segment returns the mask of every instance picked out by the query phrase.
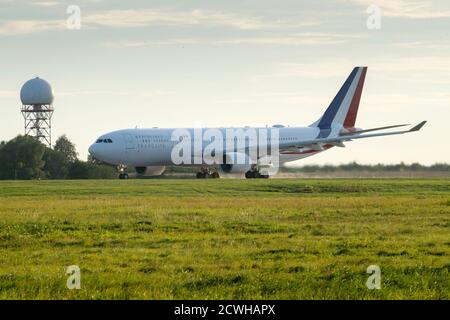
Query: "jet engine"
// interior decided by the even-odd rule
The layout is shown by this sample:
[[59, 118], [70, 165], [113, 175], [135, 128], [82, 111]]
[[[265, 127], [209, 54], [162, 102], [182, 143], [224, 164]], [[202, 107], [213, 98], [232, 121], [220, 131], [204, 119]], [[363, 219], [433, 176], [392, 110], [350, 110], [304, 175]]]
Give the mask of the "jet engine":
[[234, 174], [239, 173], [244, 173], [250, 170], [252, 166], [252, 162], [249, 156], [243, 153], [231, 152], [233, 153], [228, 153], [223, 156], [223, 162], [220, 166], [220, 170], [224, 173]]

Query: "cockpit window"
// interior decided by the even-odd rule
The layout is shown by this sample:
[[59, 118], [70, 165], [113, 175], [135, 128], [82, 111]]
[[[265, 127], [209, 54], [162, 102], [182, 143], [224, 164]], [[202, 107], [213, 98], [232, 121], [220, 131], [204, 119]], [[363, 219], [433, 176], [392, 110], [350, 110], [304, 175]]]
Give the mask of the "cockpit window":
[[95, 142], [98, 143], [113, 143], [112, 139], [108, 138], [109, 139], [99, 139]]

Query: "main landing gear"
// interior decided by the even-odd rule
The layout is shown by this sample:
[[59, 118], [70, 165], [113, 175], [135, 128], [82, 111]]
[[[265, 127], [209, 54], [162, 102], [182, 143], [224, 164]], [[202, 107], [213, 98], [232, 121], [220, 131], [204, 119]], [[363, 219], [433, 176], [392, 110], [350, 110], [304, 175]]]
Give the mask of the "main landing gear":
[[245, 173], [245, 177], [248, 179], [257, 178], [265, 178], [265, 179], [269, 178], [269, 176], [268, 174], [264, 174], [260, 173], [260, 171], [256, 168], [252, 168], [252, 169], [248, 171]]
[[197, 179], [201, 179], [210, 178], [215, 179], [220, 178], [220, 176], [218, 172], [216, 171], [211, 172], [208, 168], [202, 167], [200, 170], [196, 175]]
[[129, 177], [127, 173], [120, 173], [119, 175], [119, 179], [129, 179]]
[[126, 168], [127, 167], [123, 165], [119, 165], [118, 164], [117, 169], [119, 172], [119, 179], [128, 179], [129, 177], [128, 173], [125, 172]]

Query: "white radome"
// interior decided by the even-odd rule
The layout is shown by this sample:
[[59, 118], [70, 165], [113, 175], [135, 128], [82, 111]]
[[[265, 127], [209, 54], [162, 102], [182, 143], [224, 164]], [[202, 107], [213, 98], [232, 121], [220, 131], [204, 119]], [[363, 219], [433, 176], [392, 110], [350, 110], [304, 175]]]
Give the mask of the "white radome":
[[37, 105], [52, 104], [54, 99], [54, 94], [50, 84], [46, 81], [38, 77], [27, 81], [22, 87], [20, 93], [20, 97], [23, 105]]

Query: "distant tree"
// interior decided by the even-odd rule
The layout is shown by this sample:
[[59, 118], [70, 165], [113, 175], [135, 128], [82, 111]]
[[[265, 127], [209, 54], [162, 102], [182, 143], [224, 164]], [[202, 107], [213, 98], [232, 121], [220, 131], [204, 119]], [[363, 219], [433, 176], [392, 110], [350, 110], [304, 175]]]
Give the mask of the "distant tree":
[[437, 163], [429, 166], [422, 165], [418, 163], [406, 164], [403, 162], [396, 164], [383, 164], [379, 163], [374, 165], [367, 165], [359, 164], [356, 162], [349, 162], [351, 163], [336, 165], [307, 165], [300, 167], [282, 167], [281, 170], [283, 172], [309, 172], [307, 173], [316, 172], [349, 172], [354, 171], [359, 172], [363, 171], [376, 172], [391, 172], [414, 171], [422, 171], [426, 172], [431, 171], [450, 171], [450, 164], [442, 163]]
[[91, 163], [91, 169], [89, 177], [89, 179], [112, 179], [117, 178], [117, 171], [115, 167], [110, 165], [102, 164], [96, 164], [92, 165]]
[[76, 150], [75, 145], [68, 139], [66, 135], [61, 135], [56, 141], [54, 146], [54, 150], [60, 152], [66, 157], [67, 161], [71, 163], [75, 162], [78, 158], [78, 154]]
[[450, 171], [450, 164], [442, 163], [434, 163], [430, 168], [431, 171]]
[[87, 160], [87, 162], [92, 164], [99, 165], [100, 165], [105, 163], [97, 159], [90, 154], [89, 153]]
[[70, 165], [68, 177], [71, 179], [106, 179], [115, 178], [117, 174], [115, 168], [111, 166], [102, 164], [95, 164], [90, 162], [86, 162], [77, 160]]
[[66, 155], [61, 152], [47, 148], [46, 149], [43, 156], [43, 161], [45, 162], [44, 169], [45, 174], [48, 179], [63, 179], [67, 178], [69, 172], [69, 168], [70, 164], [66, 157]]
[[88, 179], [89, 177], [89, 173], [90, 167], [89, 163], [83, 161], [77, 160], [70, 164], [68, 177], [71, 179]]
[[412, 163], [409, 167], [410, 170], [415, 171], [419, 171], [424, 169], [424, 167], [418, 163]]
[[0, 179], [35, 179], [44, 177], [43, 169], [44, 163], [42, 159], [46, 147], [35, 138], [28, 136], [17, 136], [17, 137], [3, 144], [0, 149], [0, 163], [2, 164], [0, 167]]

